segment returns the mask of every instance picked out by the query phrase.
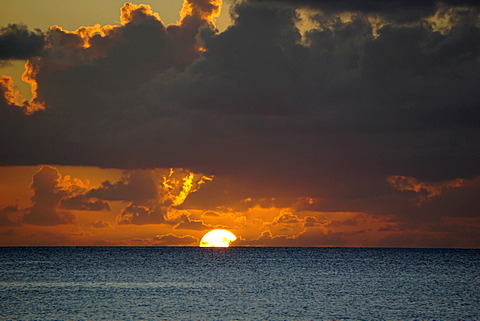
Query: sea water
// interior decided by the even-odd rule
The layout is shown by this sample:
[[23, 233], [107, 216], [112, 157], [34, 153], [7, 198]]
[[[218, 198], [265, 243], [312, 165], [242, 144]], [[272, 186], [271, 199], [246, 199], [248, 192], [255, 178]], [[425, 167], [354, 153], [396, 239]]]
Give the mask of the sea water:
[[237, 247], [227, 248], [119, 247], [34, 247], [30, 248], [0, 248], [0, 319], [5, 320], [414, 320], [480, 320], [480, 250], [432, 249], [310, 248], [251, 248]]

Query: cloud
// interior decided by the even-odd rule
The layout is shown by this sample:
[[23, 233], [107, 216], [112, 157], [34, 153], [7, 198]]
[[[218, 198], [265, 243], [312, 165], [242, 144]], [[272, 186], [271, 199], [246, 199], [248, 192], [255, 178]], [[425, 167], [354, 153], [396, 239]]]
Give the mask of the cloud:
[[207, 24], [214, 26], [215, 22], [215, 18], [219, 17], [222, 0], [185, 0], [181, 11], [180, 24], [183, 26], [190, 26], [196, 28], [200, 25]]
[[89, 195], [89, 190], [81, 180], [72, 177], [68, 175], [62, 176], [56, 167], [48, 166], [42, 166], [34, 175], [32, 179], [32, 183], [30, 187], [33, 191], [32, 201], [33, 205], [25, 210], [20, 211], [16, 210], [20, 213], [25, 213], [20, 222], [37, 225], [48, 225], [71, 224], [75, 223], [75, 215], [69, 211], [75, 210], [80, 211], [103, 211], [110, 210], [110, 204], [104, 201]]
[[478, 177], [474, 179], [465, 181], [453, 188], [450, 185], [448, 190], [444, 191], [436, 197], [432, 198], [430, 202], [426, 202], [423, 206], [419, 206], [422, 212], [429, 216], [433, 214], [437, 217], [478, 217], [480, 212], [480, 203], [477, 198], [480, 194], [480, 178]]
[[118, 224], [134, 224], [138, 225], [147, 224], [159, 224], [165, 222], [169, 212], [183, 203], [191, 193], [195, 192], [205, 183], [212, 180], [211, 177], [198, 174], [182, 169], [175, 169], [136, 170], [131, 170], [125, 171], [123, 175], [118, 181], [114, 182], [106, 181], [102, 182], [100, 187], [89, 190], [83, 194], [76, 197], [74, 200], [81, 200], [87, 198], [94, 198], [94, 201], [90, 200], [89, 205], [98, 209], [109, 209], [104, 207], [106, 203], [102, 201], [121, 201], [129, 204], [123, 209], [118, 217]]
[[29, 31], [27, 26], [22, 24], [10, 24], [6, 27], [0, 28], [0, 60], [27, 59], [36, 56], [40, 56], [45, 45], [45, 36], [43, 32], [37, 29], [34, 31]]
[[181, 215], [179, 219], [180, 221], [174, 227], [174, 229], [198, 230], [203, 230], [211, 228], [211, 226], [206, 226], [202, 220], [194, 220], [190, 219], [188, 215], [184, 214], [182, 215]]
[[[16, 147], [2, 162], [55, 162], [62, 154], [65, 162], [107, 166], [134, 167], [167, 167], [171, 165], [230, 175], [238, 172], [248, 175], [257, 167], [263, 168], [259, 179], [270, 179], [296, 166], [295, 183], [321, 177], [333, 180], [330, 173], [344, 167], [349, 170], [336, 179], [351, 180], [349, 173], [360, 172], [366, 175], [387, 175], [393, 172], [416, 177], [423, 175], [433, 179], [477, 175], [474, 137], [478, 134], [470, 120], [476, 118], [476, 60], [478, 29], [467, 19], [461, 20], [446, 37], [433, 33], [427, 26], [391, 24], [379, 30], [379, 38], [372, 39], [370, 22], [360, 13], [349, 22], [338, 23], [333, 30], [311, 30], [307, 35], [309, 46], [299, 45], [300, 35], [295, 23], [297, 17], [295, 9], [246, 3], [236, 5], [236, 23], [221, 34], [201, 34], [207, 51], [202, 55], [195, 49], [198, 44], [198, 25], [195, 33], [182, 33], [184, 25], [165, 26], [150, 13], [140, 8], [142, 19], [133, 14], [125, 25], [118, 26], [104, 36], [97, 34], [88, 39], [90, 47], [84, 48], [81, 36], [52, 28], [49, 35], [52, 46], [43, 58], [34, 63], [35, 77], [38, 84], [38, 99], [52, 107], [33, 124], [33, 128], [53, 125], [52, 131], [65, 132], [58, 147], [42, 151], [48, 144], [40, 144], [37, 152], [23, 160]], [[14, 138], [21, 145], [31, 146], [33, 137], [18, 132]], [[454, 131], [464, 139], [460, 149], [452, 135]], [[445, 158], [443, 163], [431, 166], [431, 158]], [[83, 150], [83, 155], [99, 155], [92, 160], [76, 153]], [[427, 153], [421, 151], [424, 144], [431, 146]], [[454, 160], [463, 158], [462, 166]], [[415, 132], [423, 138], [416, 139]]]
[[236, 245], [263, 246], [297, 246], [301, 247], [310, 246], [346, 246], [347, 242], [345, 233], [335, 232], [326, 232], [321, 229], [313, 228], [314, 229], [309, 229], [302, 232], [297, 235], [289, 237], [284, 235], [273, 235], [271, 231], [268, 230], [263, 232], [258, 238], [250, 240], [240, 240], [236, 242]]
[[234, 245], [240, 246], [244, 245], [259, 246], [291, 246], [293, 242], [292, 243], [293, 238], [282, 235], [275, 236], [268, 230], [263, 232], [258, 238], [251, 240], [237, 239]]
[[88, 191], [87, 195], [91, 197], [96, 197], [100, 199], [112, 201], [130, 201], [138, 203], [146, 202], [152, 199], [158, 198], [159, 196], [155, 179], [155, 174], [147, 170], [139, 170], [137, 171], [127, 171], [119, 181], [113, 183], [107, 180], [107, 181], [102, 182], [101, 186]]
[[206, 211], [202, 213], [202, 216], [213, 217], [213, 218], [217, 218], [221, 216], [218, 212], [212, 211]]
[[398, 175], [394, 176], [387, 177], [387, 181], [395, 188], [401, 191], [412, 191], [418, 194], [419, 201], [420, 203], [439, 195], [443, 193], [445, 189], [452, 188], [457, 188], [463, 185], [464, 180], [458, 179], [452, 181], [444, 182], [438, 182], [430, 183], [420, 182], [419, 180], [412, 177], [407, 177]]
[[34, 192], [32, 197], [33, 205], [27, 212], [23, 218], [24, 223], [39, 225], [50, 225], [69, 224], [74, 223], [75, 219], [74, 215], [70, 212], [58, 210], [58, 203], [67, 195], [66, 191], [62, 189], [59, 183], [60, 175], [57, 169], [49, 166], [43, 166], [33, 177], [31, 187]]
[[294, 214], [289, 212], [283, 212], [277, 217], [273, 220], [273, 224], [293, 224], [300, 223], [300, 220], [297, 215]]
[[91, 224], [92, 227], [100, 229], [107, 228], [113, 227], [111, 226], [113, 225], [109, 222], [104, 220], [99, 220]]
[[18, 91], [15, 91], [13, 81], [11, 77], [6, 76], [2, 75], [0, 78], [0, 91], [4, 94], [0, 98], [0, 103], [2, 106], [6, 106], [11, 104], [15, 104], [16, 99], [19, 95]]
[[18, 206], [9, 205], [11, 206], [7, 206], [0, 210], [0, 226], [16, 226], [20, 225], [20, 224], [19, 220], [17, 215], [21, 213], [17, 207]]
[[169, 234], [165, 235], [159, 235], [155, 236], [153, 240], [155, 242], [151, 245], [166, 246], [178, 246], [193, 245], [197, 245], [199, 241], [198, 240], [198, 239], [192, 236], [187, 235], [185, 236], [177, 236], [173, 234]]
[[[22, 75], [22, 79], [32, 85], [32, 98], [29, 100], [25, 99], [21, 100], [19, 91], [15, 89], [13, 81], [11, 77], [2, 75], [0, 77], [0, 106], [5, 106], [6, 109], [0, 108], [0, 112], [4, 117], [5, 124], [9, 121], [15, 121], [16, 115], [24, 114], [31, 114], [37, 111], [42, 110], [46, 107], [41, 102], [37, 101], [36, 86], [31, 77], [30, 72], [26, 72]], [[9, 130], [7, 127], [4, 134], [9, 135]], [[24, 124], [17, 123], [18, 126], [24, 126]], [[27, 71], [30, 65], [27, 61]]]
[[480, 209], [477, 199], [480, 194], [480, 181], [479, 177], [467, 180], [458, 180], [438, 182], [422, 182], [416, 179], [409, 177], [395, 177], [394, 179], [389, 178], [391, 184], [401, 191], [387, 196], [382, 200], [376, 200], [376, 208], [367, 204], [365, 209], [377, 214], [388, 212], [393, 215], [392, 219], [407, 227], [417, 226], [423, 224], [430, 224], [435, 223], [449, 217], [477, 217]]
[[319, 222], [317, 218], [312, 216], [306, 216], [304, 220], [304, 227], [313, 227], [319, 225]]
[[295, 243], [299, 246], [348, 246], [348, 233], [328, 231], [324, 231], [320, 229], [311, 228], [298, 235], [295, 239]]
[[249, 2], [259, 4], [265, 4], [275, 6], [305, 7], [314, 10], [320, 10], [327, 14], [332, 14], [341, 12], [345, 12], [357, 14], [372, 15], [379, 16], [389, 20], [392, 20], [398, 23], [409, 23], [418, 21], [418, 20], [432, 16], [440, 6], [444, 5], [448, 7], [452, 6], [465, 7], [478, 7], [478, 2], [471, 0], [464, 0], [460, 1], [452, 0], [442, 1], [432, 0], [428, 0], [420, 2], [414, 2], [395, 0], [384, 1], [380, 0], [357, 1], [353, 0], [324, 0], [320, 1], [312, 0], [270, 0], [266, 1], [260, 0], [249, 0]]
[[165, 208], [151, 207], [131, 204], [124, 208], [118, 218], [118, 224], [133, 224], [137, 225], [152, 224], [157, 224], [164, 223], [165, 219]]
[[72, 197], [63, 199], [60, 204], [61, 209], [71, 210], [94, 211], [103, 211], [110, 210], [110, 207], [108, 203], [98, 199], [94, 200], [84, 195], [79, 195]]

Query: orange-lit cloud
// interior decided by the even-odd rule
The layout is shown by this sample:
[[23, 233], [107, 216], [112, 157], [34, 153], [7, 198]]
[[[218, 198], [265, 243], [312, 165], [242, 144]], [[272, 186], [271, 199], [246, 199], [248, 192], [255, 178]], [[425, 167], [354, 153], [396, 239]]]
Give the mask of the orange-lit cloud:
[[179, 223], [174, 226], [174, 229], [196, 230], [203, 230], [211, 228], [211, 226], [206, 226], [203, 221], [199, 220], [194, 220], [190, 219], [188, 215], [183, 214], [179, 219]]
[[31, 114], [37, 111], [45, 109], [44, 104], [37, 99], [37, 84], [33, 76], [34, 73], [32, 65], [29, 60], [25, 65], [25, 71], [22, 76], [23, 80], [30, 85], [32, 94], [32, 98], [29, 100], [20, 100], [20, 94], [15, 88], [13, 81], [11, 77], [5, 76], [0, 76], [0, 89], [3, 93], [3, 97], [8, 105], [20, 108], [27, 114]]
[[[68, 41], [70, 45], [76, 47], [86, 49], [93, 45], [89, 42], [93, 39], [99, 39], [111, 36], [113, 36], [115, 32], [121, 26], [108, 25], [102, 26], [98, 24], [93, 26], [82, 26], [76, 30], [72, 31], [64, 30], [62, 27], [55, 25], [51, 27], [48, 36], [49, 47], [60, 45], [59, 41], [64, 43]], [[101, 54], [97, 52], [97, 57], [101, 57]]]
[[[183, 199], [200, 188], [205, 179], [203, 175], [199, 175], [179, 169], [140, 170], [127, 172], [112, 183], [108, 179], [97, 186], [90, 184], [91, 179], [83, 180], [69, 174], [62, 175], [58, 169], [52, 166], [41, 166], [33, 176], [31, 185], [32, 205], [23, 209], [15, 205], [9, 205], [0, 210], [0, 231], [2, 235], [2, 244], [9, 244], [8, 239], [19, 241], [17, 237], [31, 236], [30, 243], [19, 244], [57, 244], [46, 241], [50, 236], [57, 241], [63, 240], [66, 244], [93, 244], [132, 245], [138, 237], [148, 237], [140, 244], [151, 245], [187, 245], [194, 241], [198, 243], [197, 239], [183, 234], [183, 230], [201, 231], [209, 227], [200, 220], [191, 217], [188, 212], [174, 210], [174, 201], [180, 202], [179, 194]], [[156, 226], [157, 233], [163, 231], [171, 234], [165, 239], [148, 238], [152, 233], [151, 228], [145, 228], [137, 237], [135, 233], [129, 236], [131, 229], [127, 226], [146, 225]], [[168, 217], [168, 211], [179, 212], [178, 216]]]
[[215, 20], [220, 14], [222, 4], [222, 0], [202, 0], [198, 1], [192, 0], [184, 0], [183, 6], [180, 13], [180, 24], [187, 24], [191, 19], [203, 21], [210, 25], [214, 27], [215, 25]]
[[439, 195], [447, 189], [452, 188], [456, 188], [461, 187], [464, 182], [464, 179], [457, 179], [445, 182], [433, 183], [422, 182], [415, 178], [411, 177], [402, 176], [396, 175], [398, 176], [391, 176], [387, 177], [387, 181], [395, 188], [401, 191], [412, 191], [418, 194], [419, 201], [422, 202], [426, 201], [426, 200]]
[[3, 96], [7, 105], [14, 106], [22, 109], [25, 113], [30, 114], [45, 108], [44, 103], [37, 99], [37, 84], [35, 79], [36, 73], [34, 66], [31, 62], [38, 58], [43, 52], [44, 46], [46, 45], [45, 36], [39, 29], [34, 32], [29, 31], [26, 25], [9, 24], [7, 27], [0, 29], [0, 61], [0, 68], [4, 59], [7, 61], [9, 60], [26, 59], [25, 70], [22, 76], [22, 80], [29, 84], [31, 88], [32, 96], [30, 100], [20, 99], [20, 94], [15, 88], [11, 77], [0, 75], [0, 92]]
[[211, 179], [210, 177], [180, 169], [158, 169], [156, 170], [141, 170], [127, 171], [121, 179], [116, 182], [104, 181], [100, 187], [91, 189], [83, 194], [84, 197], [94, 197], [105, 200], [127, 202], [128, 204], [121, 212], [117, 219], [120, 224], [157, 224], [166, 222], [168, 223], [177, 224], [175, 211], [172, 211], [174, 207], [182, 204], [189, 194], [196, 192], [202, 184]]
[[36, 81], [36, 75], [37, 71], [34, 62], [36, 58], [32, 58], [26, 62], [25, 67], [25, 71], [22, 75], [22, 80], [30, 85], [32, 97], [29, 101], [25, 100], [23, 101], [23, 105], [25, 109], [27, 114], [31, 114], [37, 111], [45, 109], [45, 104], [38, 99], [38, 85]]
[[163, 176], [163, 180], [162, 185], [164, 188], [165, 192], [163, 195], [164, 200], [170, 200], [173, 206], [177, 206], [182, 204], [190, 193], [197, 191], [201, 185], [208, 181], [212, 181], [213, 178], [209, 176], [197, 175], [193, 173], [188, 171], [184, 172], [184, 171], [175, 170], [171, 168], [168, 174]]
[[158, 13], [154, 12], [150, 6], [142, 4], [137, 5], [130, 3], [125, 3], [121, 9], [121, 13], [120, 18], [123, 25], [130, 23], [135, 23], [142, 20], [147, 19], [154, 19], [157, 21], [162, 21]]
[[275, 218], [273, 222], [279, 224], [293, 224], [300, 223], [300, 222], [299, 218], [295, 214], [288, 212], [284, 212], [279, 215], [279, 216]]
[[1, 77], [0, 75], [0, 87], [3, 92], [3, 97], [6, 101], [7, 104], [12, 105], [16, 105], [19, 96], [19, 92], [15, 90], [12, 78], [11, 77], [2, 75]]

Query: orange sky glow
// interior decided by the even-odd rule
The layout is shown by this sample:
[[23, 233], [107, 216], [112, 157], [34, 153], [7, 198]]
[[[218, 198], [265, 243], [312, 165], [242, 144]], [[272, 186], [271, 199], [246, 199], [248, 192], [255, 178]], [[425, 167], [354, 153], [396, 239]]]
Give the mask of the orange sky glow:
[[[104, 245], [127, 246], [196, 246], [204, 234], [210, 230], [219, 228], [231, 231], [239, 238], [231, 246], [399, 246], [414, 247], [420, 244], [436, 247], [438, 240], [448, 242], [451, 232], [443, 230], [424, 230], [422, 226], [405, 229], [388, 217], [382, 218], [363, 212], [326, 212], [297, 208], [312, 206], [321, 199], [299, 198], [290, 206], [275, 206], [275, 200], [244, 198], [233, 204], [198, 208], [188, 202], [190, 195], [199, 197], [215, 183], [215, 178], [180, 169], [128, 170], [47, 165], [41, 166], [0, 167], [1, 216], [1, 241], [3, 246], [66, 245], [79, 246]], [[473, 234], [478, 226], [478, 220], [451, 218], [443, 224], [455, 226], [468, 223]], [[459, 237], [459, 246], [474, 245], [467, 234]], [[45, 220], [44, 215], [54, 216], [58, 219], [44, 225], [38, 220]], [[212, 204], [222, 204], [222, 199], [215, 199]], [[46, 213], [33, 211], [36, 206]], [[155, 216], [155, 211], [161, 211], [161, 216]], [[100, 202], [108, 206], [94, 206]], [[143, 216], [144, 221], [135, 220]]]

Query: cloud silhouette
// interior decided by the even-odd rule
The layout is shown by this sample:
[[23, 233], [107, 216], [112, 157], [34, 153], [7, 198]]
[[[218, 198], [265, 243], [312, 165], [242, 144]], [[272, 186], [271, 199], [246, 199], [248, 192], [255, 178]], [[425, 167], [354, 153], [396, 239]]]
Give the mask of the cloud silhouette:
[[32, 197], [33, 205], [27, 212], [23, 218], [24, 223], [39, 225], [50, 225], [69, 224], [74, 223], [75, 219], [74, 215], [70, 212], [59, 210], [58, 206], [63, 197], [68, 195], [67, 191], [61, 188], [59, 181], [60, 175], [57, 169], [49, 166], [44, 166], [33, 176], [33, 180], [31, 187], [34, 192]]
[[165, 207], [135, 205], [132, 203], [125, 207], [122, 211], [119, 216], [118, 224], [132, 224], [136, 225], [153, 224], [159, 224], [165, 222], [165, 216], [168, 209]]
[[[0, 226], [19, 226], [20, 224], [18, 217], [18, 214], [22, 213], [21, 212], [18, 208], [19, 207], [15, 206], [10, 205], [0, 209]], [[12, 214], [16, 216], [17, 217], [12, 217]]]
[[198, 239], [192, 236], [177, 236], [173, 234], [169, 234], [165, 235], [158, 235], [153, 238], [153, 244], [151, 245], [168, 246], [176, 246], [193, 245], [197, 245], [198, 243]]
[[101, 200], [96, 199], [92, 199], [84, 195], [77, 195], [72, 197], [63, 199], [60, 204], [61, 209], [71, 210], [94, 211], [101, 211], [110, 210], [110, 207], [108, 203]]
[[211, 226], [209, 226], [205, 225], [203, 221], [199, 220], [194, 220], [190, 219], [188, 215], [184, 214], [179, 217], [179, 221], [174, 227], [174, 229], [198, 230], [203, 230], [211, 228]]
[[0, 60], [27, 59], [36, 56], [40, 56], [46, 43], [44, 38], [45, 36], [43, 32], [37, 29], [34, 31], [30, 31], [26, 25], [22, 24], [10, 24], [6, 27], [0, 28]]

